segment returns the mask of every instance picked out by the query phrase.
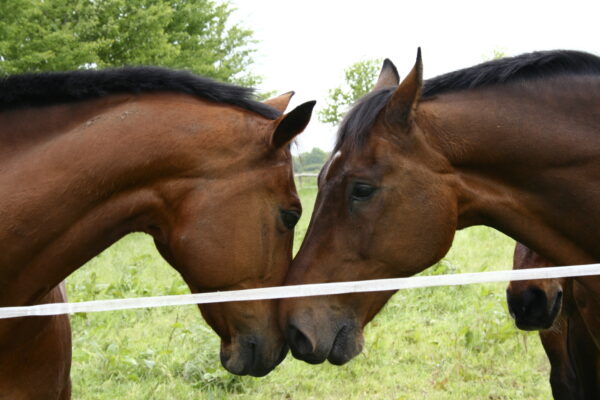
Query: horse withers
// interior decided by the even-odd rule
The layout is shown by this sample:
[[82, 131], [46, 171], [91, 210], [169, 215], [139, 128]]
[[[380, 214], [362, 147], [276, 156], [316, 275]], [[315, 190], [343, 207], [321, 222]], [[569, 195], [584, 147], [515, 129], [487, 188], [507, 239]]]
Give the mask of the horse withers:
[[[596, 346], [578, 310], [573, 297], [573, 279], [563, 278], [561, 279], [541, 279], [510, 282], [507, 291], [507, 297], [509, 310], [518, 328], [526, 330], [539, 330], [539, 337], [550, 363], [550, 382], [554, 400], [581, 400], [596, 399], [600, 397], [600, 351]], [[514, 269], [549, 267], [555, 264], [518, 242], [514, 254]]]
[[[340, 126], [332, 155], [321, 171], [318, 180], [319, 191], [307, 235], [291, 266], [286, 282], [291, 284], [378, 279], [410, 276], [427, 268], [442, 258], [450, 247], [456, 230], [474, 225], [486, 225], [496, 228], [561, 265], [582, 264], [600, 260], [600, 193], [597, 189], [600, 179], [600, 58], [586, 53], [570, 51], [547, 51], [492, 61], [423, 82], [420, 51], [413, 69], [400, 84], [396, 67], [386, 60], [374, 89], [351, 109]], [[363, 346], [363, 329], [394, 293], [381, 292], [283, 300], [280, 304], [280, 321], [295, 357], [315, 364], [327, 360], [335, 364], [343, 364], [358, 354]], [[581, 280], [588, 299], [600, 298], [600, 278]], [[593, 303], [589, 303], [588, 319], [598, 314]]]
[[[73, 271], [126, 234], [137, 230], [152, 235], [160, 253], [179, 272], [193, 292], [240, 289], [282, 284], [291, 260], [293, 229], [302, 209], [294, 185], [289, 143], [309, 122], [314, 102], [306, 102], [287, 114], [282, 114], [293, 94], [289, 93], [263, 103], [254, 101], [250, 89], [215, 82], [186, 72], [141, 67], [123, 69], [11, 76], [0, 81], [0, 243], [0, 306], [32, 305], [46, 300], [49, 293]], [[56, 323], [68, 327], [66, 316], [0, 320], [0, 397], [57, 399], [68, 385], [68, 330], [55, 332]], [[278, 325], [276, 303], [269, 301], [200, 305], [201, 314], [221, 338], [221, 360], [226, 369], [236, 374], [265, 375], [283, 359], [288, 349]], [[44, 353], [23, 358], [16, 354], [15, 339], [30, 344], [43, 335], [43, 341], [53, 342], [65, 350], [52, 360], [44, 360]], [[34, 364], [44, 373], [40, 379], [27, 373]]]

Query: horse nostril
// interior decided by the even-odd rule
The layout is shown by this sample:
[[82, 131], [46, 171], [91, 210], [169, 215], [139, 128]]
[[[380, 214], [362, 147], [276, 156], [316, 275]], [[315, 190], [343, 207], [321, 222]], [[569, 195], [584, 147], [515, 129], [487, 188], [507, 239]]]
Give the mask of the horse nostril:
[[513, 315], [526, 316], [524, 315], [532, 316], [545, 312], [548, 301], [545, 293], [543, 290], [536, 288], [531, 288], [521, 293], [519, 296], [515, 296], [507, 290], [507, 298], [509, 310]]
[[563, 292], [561, 289], [558, 289], [551, 306], [551, 310], [550, 312], [554, 315], [558, 314], [560, 311], [562, 306], [562, 302]]
[[556, 302], [558, 302], [562, 300], [563, 292], [560, 288], [557, 292], [556, 298]]
[[524, 302], [526, 307], [534, 309], [545, 309], [547, 302], [546, 295], [544, 291], [536, 288], [535, 289], [531, 289], [526, 293]]
[[313, 346], [311, 342], [303, 332], [293, 325], [289, 325], [287, 331], [287, 338], [293, 353], [300, 356], [304, 355], [311, 354], [314, 350]]

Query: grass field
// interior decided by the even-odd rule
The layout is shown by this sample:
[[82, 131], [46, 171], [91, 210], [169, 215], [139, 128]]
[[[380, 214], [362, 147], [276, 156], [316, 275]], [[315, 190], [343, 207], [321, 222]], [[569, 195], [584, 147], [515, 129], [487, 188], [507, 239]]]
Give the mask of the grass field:
[[[505, 309], [505, 283], [469, 286], [413, 290], [398, 292], [365, 331], [365, 351], [345, 366], [337, 367], [327, 364], [312, 366], [288, 357], [277, 369], [265, 378], [239, 377], [227, 373], [218, 362], [219, 339], [203, 321], [194, 306], [185, 307], [76, 315], [72, 318], [74, 350], [72, 374], [75, 399], [365, 399], [551, 399], [548, 381], [549, 366], [536, 334], [517, 331]], [[91, 261], [68, 279], [69, 301], [188, 293], [187, 288], [181, 279], [157, 254], [150, 238], [142, 234], [134, 234], [125, 238]], [[445, 259], [424, 273], [429, 274], [471, 272], [510, 267], [514, 241], [488, 228], [476, 227], [459, 232], [451, 250]], [[307, 185], [299, 189], [305, 210], [296, 232], [296, 248], [305, 232], [317, 189]]]

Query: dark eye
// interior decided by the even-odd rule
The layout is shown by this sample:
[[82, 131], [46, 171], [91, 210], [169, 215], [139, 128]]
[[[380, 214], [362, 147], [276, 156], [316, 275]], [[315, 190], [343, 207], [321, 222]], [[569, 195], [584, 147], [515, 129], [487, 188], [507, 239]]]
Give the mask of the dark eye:
[[351, 195], [351, 199], [357, 201], [364, 201], [369, 199], [373, 194], [376, 190], [376, 187], [363, 183], [355, 183], [352, 190]]
[[300, 213], [298, 211], [292, 210], [281, 210], [280, 213], [281, 219], [285, 227], [290, 230], [293, 230], [298, 221], [300, 217]]

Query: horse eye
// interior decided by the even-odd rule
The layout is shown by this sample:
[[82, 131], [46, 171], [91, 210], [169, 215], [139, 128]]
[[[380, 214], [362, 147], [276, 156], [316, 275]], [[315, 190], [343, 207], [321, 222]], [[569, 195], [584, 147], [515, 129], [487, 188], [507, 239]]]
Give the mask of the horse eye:
[[285, 227], [290, 230], [293, 230], [298, 221], [300, 217], [300, 213], [298, 211], [292, 210], [281, 210], [280, 213], [281, 219]]
[[352, 189], [351, 198], [353, 200], [360, 201], [364, 201], [369, 199], [373, 194], [376, 190], [376, 187], [363, 183], [356, 183]]

